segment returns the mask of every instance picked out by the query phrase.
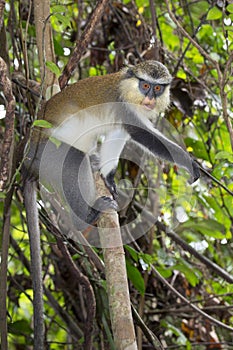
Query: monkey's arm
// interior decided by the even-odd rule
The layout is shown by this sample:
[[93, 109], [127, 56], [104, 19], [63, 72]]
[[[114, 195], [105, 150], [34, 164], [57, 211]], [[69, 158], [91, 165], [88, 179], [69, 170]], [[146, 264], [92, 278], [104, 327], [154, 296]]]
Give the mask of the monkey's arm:
[[185, 168], [189, 173], [191, 177], [190, 180], [191, 183], [196, 181], [200, 176], [200, 172], [198, 164], [191, 158], [189, 154], [178, 145], [170, 140], [164, 136], [161, 132], [154, 128], [149, 128], [148, 125], [142, 124], [140, 126], [138, 122], [138, 125], [125, 125], [126, 129], [129, 133], [134, 141], [145, 147], [148, 151], [162, 159], [172, 162], [183, 168]]

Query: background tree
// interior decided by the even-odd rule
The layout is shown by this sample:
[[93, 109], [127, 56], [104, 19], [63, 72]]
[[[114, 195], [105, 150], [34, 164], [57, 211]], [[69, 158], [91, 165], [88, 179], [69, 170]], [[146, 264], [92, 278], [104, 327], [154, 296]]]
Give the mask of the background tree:
[[[172, 86], [172, 104], [166, 117], [182, 136], [186, 146], [206, 172], [193, 187], [187, 186], [187, 179], [174, 166], [160, 163], [155, 166], [150, 159], [145, 159], [151, 178], [146, 177], [135, 164], [122, 159], [119, 166], [117, 177], [131, 182], [136, 190], [128, 208], [119, 214], [121, 223], [126, 223], [136, 216], [146, 201], [148, 214], [147, 220], [157, 215], [158, 221], [148, 233], [125, 247], [126, 263], [130, 287], [131, 301], [141, 318], [134, 314], [134, 320], [138, 323], [137, 340], [139, 349], [154, 349], [153, 341], [158, 337], [165, 349], [231, 349], [233, 345], [232, 332], [233, 323], [232, 312], [232, 265], [233, 179], [232, 85], [233, 5], [229, 2], [190, 1], [109, 1], [88, 42], [88, 46], [80, 51], [78, 67], [68, 66], [73, 73], [70, 83], [88, 76], [115, 72], [124, 65], [137, 63], [142, 59], [158, 59], [168, 67], [174, 78]], [[1, 328], [3, 350], [7, 338], [10, 349], [30, 348], [34, 336], [32, 328], [32, 286], [30, 272], [28, 234], [22, 192], [22, 179], [18, 167], [22, 162], [23, 153], [19, 146], [30, 128], [37, 113], [41, 90], [40, 70], [45, 68], [60, 78], [60, 84], [66, 84], [67, 71], [62, 72], [79, 40], [83, 42], [85, 30], [90, 26], [90, 17], [96, 4], [88, 1], [50, 1], [50, 18], [55, 54], [54, 59], [45, 59], [45, 66], [41, 65], [37, 51], [35, 18], [32, 1], [10, 1], [0, 1], [0, 87], [1, 179], [1, 208], [4, 214], [2, 226], [1, 304], [0, 319], [4, 326], [7, 319], [8, 327]], [[50, 221], [38, 197], [41, 238], [41, 253], [43, 266], [44, 310], [45, 329], [44, 342], [49, 349], [68, 348], [82, 350], [87, 319], [92, 329], [88, 335], [92, 341], [94, 349], [114, 349], [109, 316], [106, 285], [101, 250], [80, 245], [61, 236]], [[74, 278], [69, 267], [69, 260], [62, 258], [59, 242], [65, 240], [79, 275]], [[14, 143], [16, 163], [12, 163], [11, 151]], [[92, 317], [91, 308], [96, 302], [96, 316]], [[154, 189], [148, 193], [148, 183]]]

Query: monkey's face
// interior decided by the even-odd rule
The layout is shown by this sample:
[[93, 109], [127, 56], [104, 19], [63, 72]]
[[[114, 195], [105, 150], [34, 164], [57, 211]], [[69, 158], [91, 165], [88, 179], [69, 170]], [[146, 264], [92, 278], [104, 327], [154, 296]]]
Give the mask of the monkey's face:
[[133, 104], [138, 104], [143, 106], [148, 111], [153, 111], [157, 115], [162, 112], [166, 110], [170, 102], [170, 90], [169, 85], [161, 84], [154, 82], [148, 81], [134, 77], [122, 80], [120, 84], [121, 100], [128, 103]]
[[167, 69], [164, 65], [159, 62], [153, 61], [146, 61], [132, 68], [125, 70], [125, 75], [120, 84], [120, 90], [121, 100], [128, 103], [142, 105], [148, 111], [153, 111], [153, 114], [157, 115], [165, 110], [168, 106], [170, 102], [170, 84], [172, 79]]

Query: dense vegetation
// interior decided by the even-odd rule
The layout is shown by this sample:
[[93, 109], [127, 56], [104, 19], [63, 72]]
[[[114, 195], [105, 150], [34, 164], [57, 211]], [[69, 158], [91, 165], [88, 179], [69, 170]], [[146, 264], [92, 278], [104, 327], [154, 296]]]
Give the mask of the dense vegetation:
[[[187, 175], [172, 164], [155, 163], [146, 158], [147, 178], [135, 164], [122, 159], [119, 165], [117, 178], [122, 189], [130, 182], [136, 190], [127, 210], [120, 213], [120, 221], [125, 224], [137, 216], [141, 206], [146, 204], [146, 211], [159, 218], [145, 236], [143, 230], [138, 240], [125, 245], [126, 262], [132, 303], [149, 329], [159, 338], [165, 349], [185, 349], [212, 350], [233, 348], [233, 310], [233, 262], [232, 258], [233, 206], [233, 130], [232, 126], [233, 40], [233, 4], [229, 1], [186, 0], [182, 1], [134, 0], [111, 1], [97, 26], [70, 82], [93, 75], [101, 75], [117, 71], [126, 64], [134, 64], [143, 59], [158, 59], [167, 66], [174, 78], [172, 85], [172, 104], [165, 117], [176, 140], [183, 140], [187, 149], [204, 169], [201, 179], [191, 186], [187, 183]], [[90, 322], [90, 304], [96, 303], [96, 314], [92, 320], [93, 349], [113, 349], [105, 279], [101, 261], [103, 252], [97, 247], [89, 254], [78, 242], [66, 241], [80, 274], [80, 280], [74, 278], [56, 242], [62, 238], [50, 224], [42, 203], [38, 198], [42, 247], [44, 295], [45, 340], [48, 349], [82, 349], [87, 318]], [[17, 155], [22, 158], [22, 153], [18, 146], [35, 118], [37, 107], [39, 86], [41, 82], [33, 8], [33, 1], [7, 0], [2, 15], [3, 24], [0, 36], [0, 55], [8, 66], [16, 102], [14, 136]], [[33, 340], [32, 319], [32, 288], [30, 274], [30, 253], [22, 192], [22, 178], [18, 168], [13, 175], [11, 182], [1, 194], [1, 211], [7, 206], [7, 193], [12, 190], [11, 214], [7, 280], [8, 336], [10, 349], [29, 349]], [[51, 20], [56, 60], [46, 62], [46, 66], [59, 78], [96, 5], [94, 1], [50, 0]], [[4, 150], [3, 140], [7, 127], [4, 117], [6, 98], [0, 93], [0, 126], [2, 159]], [[144, 330], [137, 327], [138, 349], [153, 349]], [[198, 307], [212, 317], [207, 319], [193, 305]], [[93, 301], [87, 298], [90, 289], [94, 291]]]

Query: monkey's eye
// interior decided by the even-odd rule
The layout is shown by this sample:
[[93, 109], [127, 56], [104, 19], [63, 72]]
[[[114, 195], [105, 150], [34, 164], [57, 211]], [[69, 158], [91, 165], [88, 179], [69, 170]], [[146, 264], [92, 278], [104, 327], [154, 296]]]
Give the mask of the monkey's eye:
[[162, 94], [164, 90], [164, 86], [162, 85], [154, 85], [154, 91], [156, 95], [158, 95]]
[[141, 82], [141, 87], [144, 91], [148, 91], [150, 88], [150, 84], [146, 82]]
[[161, 86], [160, 85], [156, 85], [154, 88], [155, 92], [159, 92], [161, 90]]

